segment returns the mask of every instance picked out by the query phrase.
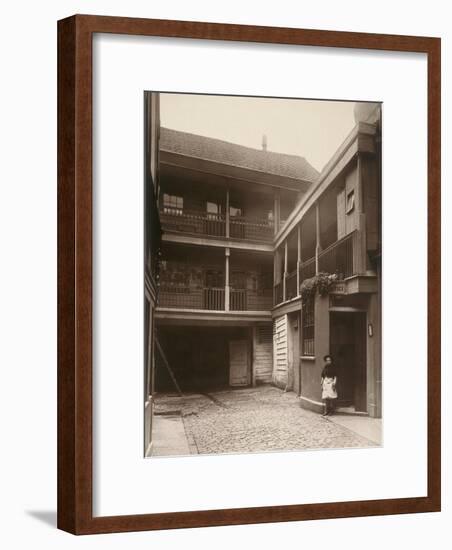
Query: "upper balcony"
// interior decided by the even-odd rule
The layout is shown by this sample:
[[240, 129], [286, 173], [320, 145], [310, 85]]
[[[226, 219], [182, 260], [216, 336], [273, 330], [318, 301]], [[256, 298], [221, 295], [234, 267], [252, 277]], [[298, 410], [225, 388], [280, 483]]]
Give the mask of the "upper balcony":
[[297, 268], [285, 274], [282, 280], [277, 283], [274, 288], [274, 304], [275, 306], [300, 296], [300, 286], [304, 280], [313, 277], [319, 272], [335, 274], [339, 283], [360, 273], [362, 264], [361, 259], [361, 245], [358, 231], [353, 232], [338, 240], [333, 243], [313, 257], [299, 263]]
[[214, 213], [197, 210], [192, 210], [162, 207], [160, 210], [160, 218], [163, 230], [167, 232], [173, 232], [180, 233], [197, 237], [205, 237], [225, 239], [259, 243], [272, 243], [275, 232], [275, 225], [273, 219], [262, 217], [251, 217], [240, 215], [232, 215], [228, 216], [222, 213]]
[[294, 298], [300, 298], [300, 286], [305, 280], [321, 273], [335, 274], [338, 282], [331, 289], [331, 293], [348, 294], [370, 293], [378, 291], [379, 258], [381, 253], [381, 201], [380, 152], [376, 138], [376, 127], [358, 125], [322, 173], [316, 186], [296, 205], [285, 225], [275, 237], [274, 302], [275, 307], [293, 300], [288, 308], [297, 306]]

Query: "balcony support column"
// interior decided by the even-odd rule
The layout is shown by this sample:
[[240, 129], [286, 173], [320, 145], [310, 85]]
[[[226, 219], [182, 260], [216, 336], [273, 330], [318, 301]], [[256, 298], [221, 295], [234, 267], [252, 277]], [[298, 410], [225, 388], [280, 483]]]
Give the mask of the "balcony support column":
[[226, 205], [225, 222], [226, 220], [225, 234], [226, 238], [230, 238], [230, 203], [229, 188], [227, 188], [226, 193]]
[[280, 225], [280, 195], [279, 191], [277, 191], [274, 196], [274, 232], [275, 236], [278, 233]]
[[300, 295], [300, 286], [301, 282], [300, 278], [301, 258], [301, 223], [299, 223], [297, 227], [297, 269], [296, 273], [297, 289], [297, 297], [301, 296]]
[[319, 255], [322, 249], [321, 248], [320, 225], [320, 214], [319, 201], [317, 201], [315, 205], [316, 223], [316, 237], [315, 260], [315, 265], [316, 275], [318, 275], [319, 271]]
[[283, 301], [286, 301], [286, 280], [287, 276], [288, 258], [288, 245], [287, 238], [284, 243], [284, 263], [283, 284]]
[[358, 176], [357, 202], [356, 206], [358, 210], [357, 230], [356, 239], [353, 249], [354, 249], [354, 271], [358, 274], [365, 274], [367, 271], [367, 246], [366, 223], [366, 215], [363, 206], [363, 184], [362, 163], [362, 159], [360, 155], [358, 155], [358, 166], [357, 164]]
[[228, 247], [226, 248], [225, 249], [225, 311], [230, 311], [230, 296], [229, 275], [229, 268], [230, 248]]

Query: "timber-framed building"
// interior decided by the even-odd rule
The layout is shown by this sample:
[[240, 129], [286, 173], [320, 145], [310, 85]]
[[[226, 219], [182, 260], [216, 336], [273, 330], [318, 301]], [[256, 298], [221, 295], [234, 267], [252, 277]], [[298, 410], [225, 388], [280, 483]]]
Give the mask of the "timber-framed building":
[[[160, 127], [157, 110], [148, 126], [147, 163], [154, 172], [154, 210], [147, 211], [147, 218], [158, 218], [160, 223], [146, 226], [146, 231], [158, 232], [158, 281], [151, 301], [152, 319], [145, 322], [148, 354], [148, 371], [145, 401], [151, 403], [153, 392], [175, 391], [175, 379], [181, 392], [201, 392], [216, 388], [249, 386], [270, 383], [298, 394], [301, 406], [322, 411], [320, 380], [324, 354], [332, 354], [336, 364], [341, 405], [349, 410], [376, 417], [381, 417], [381, 122], [379, 105], [362, 103], [355, 106], [355, 126], [319, 175], [304, 157], [270, 152], [264, 135], [261, 149], [254, 149], [220, 140]], [[333, 276], [326, 294], [312, 293], [308, 299], [304, 289], [323, 273]], [[158, 94], [147, 94], [155, 98], [153, 104], [158, 111]]]

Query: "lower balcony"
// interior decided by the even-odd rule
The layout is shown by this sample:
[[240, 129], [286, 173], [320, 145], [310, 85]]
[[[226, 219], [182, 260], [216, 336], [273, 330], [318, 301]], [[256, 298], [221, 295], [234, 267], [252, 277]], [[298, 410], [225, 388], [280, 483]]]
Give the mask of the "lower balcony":
[[[188, 286], [172, 285], [161, 284], [159, 291], [158, 306], [165, 308], [187, 309], [213, 311], [270, 311], [272, 308], [272, 295], [271, 290], [256, 291], [252, 291], [245, 289], [238, 289], [230, 288], [228, 293], [226, 287], [217, 288], [213, 287], [202, 287], [196, 288]], [[229, 293], [229, 301], [226, 299]]]

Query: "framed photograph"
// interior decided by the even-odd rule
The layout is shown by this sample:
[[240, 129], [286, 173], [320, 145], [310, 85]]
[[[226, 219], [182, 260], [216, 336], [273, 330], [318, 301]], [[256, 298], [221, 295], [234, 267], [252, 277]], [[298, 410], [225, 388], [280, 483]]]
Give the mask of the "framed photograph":
[[440, 511], [440, 38], [436, 38], [78, 15], [58, 22], [58, 527], [73, 534], [84, 534]]

